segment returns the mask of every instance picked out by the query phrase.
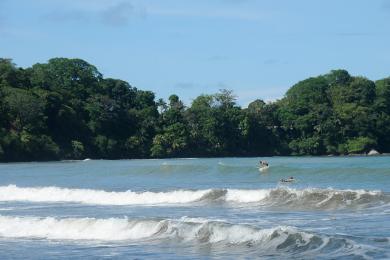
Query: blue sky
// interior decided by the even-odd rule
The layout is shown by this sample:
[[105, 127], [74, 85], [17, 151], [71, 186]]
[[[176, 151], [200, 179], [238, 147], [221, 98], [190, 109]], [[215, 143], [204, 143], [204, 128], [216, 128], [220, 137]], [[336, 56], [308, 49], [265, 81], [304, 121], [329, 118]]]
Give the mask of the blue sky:
[[231, 89], [238, 97], [238, 104], [245, 106], [254, 99], [275, 100], [282, 97], [286, 90], [299, 80], [325, 73], [332, 69], [344, 68], [354, 75], [363, 75], [374, 80], [390, 76], [390, 0], [298, 0], [292, 1], [268, 0], [99, 0], [0, 0], [0, 57], [12, 58], [17, 65], [26, 67], [38, 62], [44, 62], [53, 57], [75, 57], [84, 59], [97, 67], [103, 76], [124, 79], [137, 88], [154, 91], [157, 97], [166, 98], [174, 92], [189, 105], [192, 99], [203, 93], [214, 93], [223, 88]]

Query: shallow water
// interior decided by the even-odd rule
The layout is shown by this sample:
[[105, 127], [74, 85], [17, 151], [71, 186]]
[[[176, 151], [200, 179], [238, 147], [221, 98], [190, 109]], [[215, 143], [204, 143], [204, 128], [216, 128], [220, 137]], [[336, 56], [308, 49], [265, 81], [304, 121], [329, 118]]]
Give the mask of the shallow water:
[[[249, 258], [277, 259], [284, 258], [297, 258], [385, 259], [390, 257], [390, 157], [274, 157], [270, 158], [233, 158], [107, 161], [103, 160], [0, 164], [0, 258], [31, 258], [35, 259], [54, 258], [146, 258], [150, 259]], [[261, 172], [255, 167], [260, 159], [265, 159], [272, 165], [267, 171]], [[296, 182], [282, 185], [279, 180], [294, 175]]]

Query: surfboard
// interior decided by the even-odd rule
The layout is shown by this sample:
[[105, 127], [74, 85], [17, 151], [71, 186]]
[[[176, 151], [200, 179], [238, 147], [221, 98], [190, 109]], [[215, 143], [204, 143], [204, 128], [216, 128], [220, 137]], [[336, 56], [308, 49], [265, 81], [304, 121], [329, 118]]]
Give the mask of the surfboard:
[[268, 166], [261, 166], [260, 168], [259, 166], [259, 171], [263, 172], [264, 171], [265, 171], [270, 167]]
[[295, 179], [282, 179], [280, 180], [279, 181], [279, 182], [284, 183], [292, 183], [296, 181]]

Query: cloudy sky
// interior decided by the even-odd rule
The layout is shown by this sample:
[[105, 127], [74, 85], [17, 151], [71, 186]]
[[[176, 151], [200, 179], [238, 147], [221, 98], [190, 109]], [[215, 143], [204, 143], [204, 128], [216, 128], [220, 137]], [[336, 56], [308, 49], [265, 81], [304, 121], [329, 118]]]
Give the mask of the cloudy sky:
[[373, 80], [390, 76], [390, 0], [294, 0], [148, 0], [0, 0], [0, 57], [12, 58], [18, 66], [26, 67], [38, 62], [44, 62], [53, 57], [75, 57], [84, 59], [94, 65], [107, 77], [124, 79], [137, 88], [154, 91], [157, 97], [167, 98], [172, 93], [177, 94], [188, 104], [197, 96], [203, 93], [214, 93], [223, 88], [232, 89], [238, 97], [239, 104], [245, 106], [254, 99], [274, 100], [282, 97], [287, 89], [301, 79], [326, 73], [332, 69], [345, 68], [353, 75], [364, 75]]

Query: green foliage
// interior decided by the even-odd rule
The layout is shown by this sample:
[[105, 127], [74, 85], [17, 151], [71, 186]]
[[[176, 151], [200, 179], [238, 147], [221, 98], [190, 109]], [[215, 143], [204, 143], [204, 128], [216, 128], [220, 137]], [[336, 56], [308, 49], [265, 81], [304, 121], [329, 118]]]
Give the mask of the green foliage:
[[228, 90], [219, 90], [221, 91], [213, 95], [201, 95], [194, 100], [191, 107], [186, 112], [186, 118], [189, 128], [190, 138], [191, 156], [221, 156], [244, 155], [245, 153], [242, 148], [245, 144], [244, 136], [247, 131], [245, 116], [240, 107], [237, 106], [235, 100], [236, 99], [232, 92]]
[[7, 103], [10, 115], [15, 120], [10, 122], [16, 130], [19, 131], [26, 129], [32, 130], [33, 129], [39, 129], [43, 127], [42, 124], [44, 123], [45, 117], [43, 113], [44, 105], [41, 99], [29, 91], [22, 90], [18, 89], [13, 90], [9, 89], [7, 97], [5, 98], [5, 102]]
[[169, 104], [161, 115], [160, 120], [160, 129], [157, 135], [154, 136], [152, 145], [150, 153], [152, 157], [172, 157], [185, 156], [188, 151], [188, 141], [189, 135], [187, 127], [187, 123], [184, 115], [185, 109], [183, 104], [177, 95], [171, 95], [169, 98]]
[[186, 129], [184, 124], [179, 123], [175, 123], [175, 124], [167, 126], [164, 130], [164, 134], [158, 134], [154, 137], [153, 141], [153, 145], [151, 149], [151, 156], [156, 157], [172, 157], [185, 156], [188, 148], [188, 143]]
[[330, 86], [341, 85], [346, 85], [350, 82], [352, 78], [349, 73], [345, 70], [332, 70], [330, 73], [325, 75], [325, 78]]
[[283, 134], [280, 127], [277, 127], [281, 124], [277, 119], [277, 107], [273, 103], [267, 104], [262, 100], [256, 100], [249, 104], [247, 109], [245, 111], [245, 117], [242, 123], [242, 132], [244, 139], [245, 145], [244, 149], [251, 155], [270, 155], [277, 154], [282, 152], [280, 148], [282, 146], [279, 142], [280, 138], [279, 135]]
[[99, 136], [95, 137], [94, 144], [96, 148], [99, 155], [99, 157], [111, 159], [116, 157], [116, 154], [118, 154], [118, 148], [119, 145], [117, 140], [108, 138], [108, 137], [101, 135], [97, 135]]
[[281, 100], [267, 103], [258, 98], [243, 109], [236, 104], [236, 97], [231, 90], [223, 90], [211, 95], [201, 95], [195, 98], [190, 106], [186, 107], [177, 95], [173, 94], [165, 101], [161, 99], [155, 100], [154, 93], [137, 89], [122, 80], [103, 77], [96, 67], [80, 59], [54, 58], [43, 64], [36, 64], [29, 68], [19, 68], [8, 59], [0, 59], [0, 161], [16, 161], [94, 158], [133, 158], [203, 156], [231, 156], [294, 155], [308, 155], [362, 153], [374, 148], [382, 152], [390, 152], [390, 77], [374, 82], [362, 77], [354, 77], [344, 70], [334, 70], [327, 74], [309, 78], [299, 82], [290, 88]]
[[81, 142], [74, 140], [73, 139], [71, 143], [72, 149], [72, 158], [79, 159], [83, 158], [84, 153], [85, 151], [84, 146]]
[[357, 153], [368, 152], [368, 151], [376, 146], [376, 142], [374, 139], [367, 137], [356, 137], [358, 138], [349, 139], [345, 145], [345, 148], [347, 152], [352, 154]]
[[279, 116], [281, 120], [282, 126], [287, 132], [287, 138], [292, 153], [299, 154], [326, 154], [349, 153], [350, 149], [346, 146], [347, 140], [353, 140], [354, 138], [368, 136], [379, 136], [377, 128], [378, 124], [382, 125], [388, 113], [382, 113], [374, 106], [376, 104], [385, 110], [387, 108], [385, 100], [379, 100], [376, 92], [386, 92], [382, 82], [379, 88], [371, 81], [362, 77], [351, 77], [345, 70], [337, 70], [325, 75], [308, 79], [300, 82], [292, 87], [287, 93], [285, 98], [280, 101], [280, 105]]
[[329, 84], [325, 77], [320, 76], [316, 78], [312, 78], [299, 82], [286, 92], [286, 96], [280, 103], [279, 116], [282, 124], [292, 139], [296, 139], [302, 137], [306, 138], [318, 133], [321, 125], [326, 121], [330, 114], [329, 101], [327, 94], [329, 88]]
[[0, 160], [1, 160], [4, 154], [4, 151], [0, 143]]
[[297, 155], [308, 155], [306, 154], [315, 155], [321, 154], [321, 147], [320, 138], [315, 136], [312, 137], [297, 139], [290, 142], [289, 146], [292, 151], [292, 154]]

